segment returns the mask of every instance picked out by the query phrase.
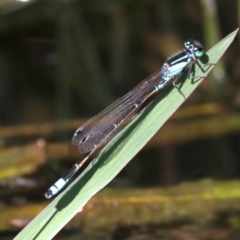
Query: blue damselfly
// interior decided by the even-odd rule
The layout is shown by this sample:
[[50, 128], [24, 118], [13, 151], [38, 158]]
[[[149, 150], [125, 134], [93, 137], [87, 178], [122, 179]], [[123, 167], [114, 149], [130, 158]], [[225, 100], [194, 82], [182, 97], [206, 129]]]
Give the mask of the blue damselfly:
[[195, 40], [189, 40], [184, 43], [185, 49], [172, 56], [166, 60], [161, 69], [144, 80], [128, 93], [115, 102], [107, 108], [81, 126], [74, 134], [72, 141], [73, 144], [78, 146], [79, 152], [84, 155], [83, 159], [79, 160], [68, 172], [53, 185], [48, 190], [45, 194], [46, 198], [49, 198], [58, 193], [66, 184], [86, 161], [95, 150], [107, 144], [125, 127], [127, 123], [137, 115], [142, 108], [143, 104], [152, 96], [162, 91], [168, 84], [172, 82], [173, 86], [177, 88], [180, 94], [184, 96], [177, 84], [183, 72], [188, 70], [188, 78], [190, 78], [193, 64], [197, 64], [201, 69], [204, 73], [204, 71], [198, 60], [204, 54], [204, 50], [202, 44]]

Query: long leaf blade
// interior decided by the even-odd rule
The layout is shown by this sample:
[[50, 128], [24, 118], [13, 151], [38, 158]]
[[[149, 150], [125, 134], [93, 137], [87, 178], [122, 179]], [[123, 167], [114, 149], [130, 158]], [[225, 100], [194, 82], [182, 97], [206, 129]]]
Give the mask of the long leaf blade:
[[[118, 135], [114, 139], [111, 143], [106, 146], [97, 157], [89, 165], [83, 173], [42, 212], [14, 239], [50, 239], [54, 237], [61, 228], [83, 208], [90, 198], [109, 183], [121, 170], [153, 136], [159, 129], [184, 101], [183, 97], [176, 89], [172, 89], [162, 94], [156, 99]], [[207, 53], [209, 63], [217, 63], [234, 39], [239, 29], [237, 29], [218, 43], [212, 48]], [[203, 78], [194, 83], [186, 79], [186, 75], [181, 79], [184, 83], [181, 90], [187, 98], [201, 82]], [[195, 72], [195, 76], [202, 76], [203, 74], [197, 66]], [[205, 75], [210, 72], [214, 65], [211, 65]]]

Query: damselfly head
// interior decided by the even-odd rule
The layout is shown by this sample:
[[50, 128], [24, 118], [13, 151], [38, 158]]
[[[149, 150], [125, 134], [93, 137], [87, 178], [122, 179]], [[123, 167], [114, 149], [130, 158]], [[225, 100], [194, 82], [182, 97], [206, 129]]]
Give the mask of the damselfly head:
[[187, 49], [191, 50], [194, 55], [198, 58], [202, 56], [203, 56], [204, 52], [204, 51], [203, 47], [201, 43], [195, 40], [191, 39], [187, 41], [184, 44]]

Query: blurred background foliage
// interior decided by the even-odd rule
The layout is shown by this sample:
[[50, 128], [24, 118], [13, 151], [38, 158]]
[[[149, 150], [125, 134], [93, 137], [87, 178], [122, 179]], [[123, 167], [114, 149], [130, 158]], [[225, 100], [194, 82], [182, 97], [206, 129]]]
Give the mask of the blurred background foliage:
[[[36, 0], [24, 1], [0, 0], [0, 149], [1, 207], [5, 211], [0, 222], [0, 228], [4, 231], [11, 230], [13, 235], [41, 210], [46, 202], [43, 197], [45, 190], [69, 167], [80, 157], [77, 149], [70, 144], [73, 131], [87, 119], [93, 116], [131, 89], [150, 74], [159, 69], [167, 58], [182, 48], [185, 40], [194, 38], [202, 42], [207, 50], [223, 37], [238, 28], [240, 20], [240, 1], [215, 0], [178, 0], [124, 1]], [[160, 187], [174, 186], [175, 195], [181, 192], [185, 185], [189, 195], [195, 187], [204, 193], [206, 189], [218, 187], [225, 193], [219, 197], [225, 200], [225, 208], [205, 208], [200, 196], [197, 201], [203, 212], [210, 211], [215, 220], [205, 214], [205, 226], [209, 226], [208, 218], [213, 226], [228, 228], [219, 232], [199, 232], [198, 227], [192, 232], [174, 232], [162, 230], [180, 227], [178, 207], [168, 210], [172, 213], [169, 222], [166, 211], [163, 222], [159, 219], [153, 223], [153, 215], [136, 223], [136, 213], [141, 205], [133, 204], [132, 209], [137, 209], [134, 213], [110, 222], [101, 222], [102, 213], [94, 216], [102, 224], [94, 226], [94, 230], [79, 216], [82, 221], [73, 223], [73, 228], [84, 231], [84, 226], [94, 235], [87, 235], [84, 239], [97, 239], [96, 233], [110, 225], [108, 235], [104, 233], [104, 239], [135, 239], [136, 232], [147, 237], [143, 239], [182, 239], [186, 236], [202, 239], [207, 236], [218, 236], [210, 239], [234, 239], [240, 226], [240, 215], [237, 207], [240, 202], [239, 180], [240, 176], [240, 135], [240, 116], [238, 112], [240, 105], [240, 73], [239, 36], [209, 76], [164, 127], [119, 175], [111, 184], [113, 193], [120, 187], [131, 188], [152, 187], [151, 195], [165, 195], [169, 192], [157, 192]], [[181, 223], [188, 225], [192, 215], [185, 208], [186, 216]], [[116, 214], [126, 210], [112, 208], [108, 214]], [[137, 194], [137, 198], [146, 194], [144, 189]], [[91, 214], [96, 209], [90, 207], [86, 214]], [[227, 191], [237, 190], [230, 198]], [[234, 199], [234, 203], [228, 202], [228, 198]], [[108, 191], [103, 195], [108, 200]], [[119, 202], [118, 196], [112, 202]], [[224, 187], [218, 181], [224, 182]], [[156, 203], [162, 205], [162, 200]], [[214, 195], [212, 201], [216, 204], [215, 200]]]

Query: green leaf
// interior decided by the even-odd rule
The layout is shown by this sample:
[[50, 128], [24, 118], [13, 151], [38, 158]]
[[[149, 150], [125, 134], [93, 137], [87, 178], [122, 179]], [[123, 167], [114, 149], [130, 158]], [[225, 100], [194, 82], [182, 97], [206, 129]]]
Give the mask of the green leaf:
[[[63, 192], [20, 233], [15, 239], [50, 239], [54, 237], [68, 221], [81, 211], [90, 198], [109, 183], [121, 170], [140, 150], [152, 137], [185, 100], [181, 94], [173, 87], [161, 94], [137, 117], [104, 148], [97, 157], [93, 160], [82, 174]], [[237, 29], [218, 43], [206, 53], [208, 55], [201, 59], [202, 65], [206, 64], [206, 58], [208, 63], [216, 63], [227, 49], [235, 37], [239, 29]], [[201, 82], [203, 78], [196, 79], [195, 83], [186, 79], [186, 73], [181, 79], [182, 84], [181, 90], [187, 98]], [[209, 64], [207, 72], [203, 73], [198, 67], [195, 67], [195, 76], [206, 76], [214, 66]]]

